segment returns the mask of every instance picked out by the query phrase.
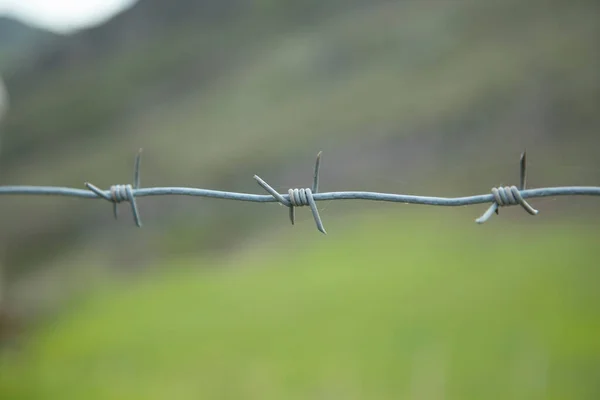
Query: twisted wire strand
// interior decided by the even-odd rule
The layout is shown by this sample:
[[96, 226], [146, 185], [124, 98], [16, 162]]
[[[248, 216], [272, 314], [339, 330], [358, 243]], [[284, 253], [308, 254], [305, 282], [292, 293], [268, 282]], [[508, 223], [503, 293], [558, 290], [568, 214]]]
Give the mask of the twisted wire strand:
[[492, 203], [483, 215], [475, 220], [479, 224], [488, 221], [494, 213], [498, 214], [499, 208], [518, 205], [522, 207], [531, 215], [536, 215], [540, 212], [533, 208], [525, 199], [561, 196], [600, 196], [600, 186], [568, 186], [525, 189], [526, 173], [525, 152], [521, 157], [520, 186], [494, 187], [489, 194], [476, 195], [461, 197], [447, 197], [425, 196], [358, 191], [318, 192], [321, 152], [317, 158], [312, 188], [291, 189], [284, 195], [279, 193], [256, 174], [253, 179], [269, 194], [263, 195], [184, 187], [162, 187], [140, 188], [140, 151], [137, 155], [134, 170], [134, 185], [113, 185], [107, 190], [100, 189], [89, 182], [84, 183], [88, 190], [65, 187], [47, 186], [0, 186], [0, 195], [18, 195], [61, 196], [91, 199], [103, 199], [112, 203], [115, 217], [117, 217], [117, 203], [130, 202], [134, 220], [138, 227], [142, 227], [136, 198], [150, 196], [168, 196], [173, 195], [194, 196], [239, 201], [265, 203], [277, 202], [289, 208], [290, 222], [295, 223], [295, 207], [310, 206], [317, 227], [322, 233], [326, 233], [316, 205], [317, 201], [346, 200], [359, 200], [388, 202], [434, 206], [446, 206], [453, 207]]

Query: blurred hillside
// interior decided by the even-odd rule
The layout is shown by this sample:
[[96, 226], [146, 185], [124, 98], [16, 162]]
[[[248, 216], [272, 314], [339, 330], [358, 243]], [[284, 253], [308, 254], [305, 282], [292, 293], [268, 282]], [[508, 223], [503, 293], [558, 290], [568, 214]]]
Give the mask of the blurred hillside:
[[[56, 40], [4, 71], [12, 106], [1, 129], [0, 184], [58, 185], [83, 188], [85, 180], [105, 188], [131, 180], [134, 153], [143, 146], [142, 186], [188, 186], [261, 193], [251, 176], [256, 173], [279, 188], [309, 185], [314, 155], [324, 150], [322, 191], [362, 189], [452, 196], [485, 192], [495, 185], [516, 182], [519, 152], [529, 148], [532, 186], [594, 184], [600, 182], [599, 146], [600, 66], [600, 7], [596, 1], [391, 1], [267, 1], [263, 0], [177, 1], [143, 0], [102, 26]], [[79, 199], [0, 197], [0, 252], [9, 282], [17, 282], [28, 273], [81, 262], [130, 269], [154, 259], [190, 253], [228, 249], [257, 230], [287, 222], [285, 212], [276, 208], [188, 198], [156, 198], [139, 200], [145, 228], [136, 231], [124, 204], [119, 222], [113, 221], [109, 203]], [[545, 203], [549, 219], [553, 205], [565, 212], [564, 202]], [[354, 212], [360, 205], [339, 205], [336, 212]], [[43, 296], [40, 287], [26, 293]], [[576, 201], [582, 210], [587, 206], [586, 199]]]
[[61, 36], [44, 30], [29, 26], [11, 18], [5, 17], [0, 17], [0, 72], [6, 68], [18, 68], [17, 63], [30, 56], [34, 56], [39, 50], [61, 39]]
[[[7, 123], [8, 136], [2, 165], [10, 164], [12, 158], [34, 155], [49, 150], [48, 146], [61, 146], [59, 140], [69, 140], [80, 136], [83, 130], [90, 136], [138, 110], [145, 113], [154, 98], [173, 97], [181, 94], [194, 82], [193, 88], [197, 90], [235, 64], [252, 49], [245, 49], [261, 39], [293, 28], [293, 22], [308, 23], [328, 7], [328, 2], [310, 2], [298, 4], [291, 2], [274, 3], [245, 0], [210, 1], [177, 1], [168, 4], [155, 0], [143, 0], [102, 26], [84, 31], [68, 37], [52, 46], [48, 46], [22, 65], [7, 71], [9, 89], [14, 95], [16, 105], [23, 104], [21, 113], [16, 111]], [[71, 91], [57, 98], [51, 95], [68, 87]], [[75, 104], [81, 110], [76, 117], [70, 113]], [[353, 2], [336, 2], [345, 6]], [[69, 119], [60, 117], [69, 112]], [[54, 97], [50, 101], [43, 96]]]

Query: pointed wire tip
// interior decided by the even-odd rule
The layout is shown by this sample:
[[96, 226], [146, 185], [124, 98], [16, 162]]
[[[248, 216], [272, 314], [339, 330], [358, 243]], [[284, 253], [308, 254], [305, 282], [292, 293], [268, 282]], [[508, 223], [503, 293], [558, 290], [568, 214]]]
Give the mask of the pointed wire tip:
[[525, 190], [527, 185], [527, 169], [526, 154], [526, 150], [525, 148], [522, 154], [521, 153], [520, 162], [520, 179], [519, 190]]
[[143, 149], [141, 147], [135, 157], [134, 171], [134, 175], [133, 188], [137, 190], [140, 186], [140, 170], [141, 158]]
[[263, 186], [263, 182], [264, 182], [258, 175], [254, 175], [253, 178], [254, 180], [258, 182], [260, 186]]
[[86, 188], [93, 192], [98, 196], [105, 199], [110, 201], [111, 199], [111, 197], [110, 196], [106, 194], [99, 188], [92, 184], [88, 182], [86, 182], [83, 184], [87, 187]]
[[520, 158], [520, 162], [522, 167], [525, 167], [526, 160], [527, 154], [526, 148], [521, 154]]
[[320, 152], [317, 155], [315, 165], [313, 179], [312, 190], [314, 193], [318, 193], [319, 189], [319, 175], [321, 159], [322, 151], [318, 151]]

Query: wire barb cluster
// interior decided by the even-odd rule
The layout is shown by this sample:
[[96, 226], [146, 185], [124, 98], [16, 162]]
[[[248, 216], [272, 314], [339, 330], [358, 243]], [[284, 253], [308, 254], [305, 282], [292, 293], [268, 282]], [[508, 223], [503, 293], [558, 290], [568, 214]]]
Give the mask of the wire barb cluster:
[[326, 234], [322, 221], [320, 217], [313, 193], [318, 194], [320, 161], [322, 152], [318, 152], [314, 173], [313, 185], [312, 189], [308, 188], [296, 189], [289, 189], [287, 199], [281, 195], [263, 180], [255, 174], [254, 179], [281, 204], [289, 208], [289, 215], [292, 226], [295, 224], [295, 208], [298, 207], [309, 205], [312, 211], [318, 230], [324, 234]]
[[123, 185], [114, 185], [110, 187], [108, 194], [89, 182], [85, 182], [85, 186], [100, 197], [105, 199], [113, 204], [113, 213], [116, 220], [118, 217], [118, 204], [125, 201], [130, 202], [135, 223], [138, 228], [142, 226], [138, 208], [135, 198], [134, 190], [138, 190], [140, 187], [140, 166], [142, 149], [140, 149], [135, 159], [134, 174], [134, 185], [129, 184]]
[[484, 223], [491, 217], [493, 213], [499, 214], [499, 207], [502, 207], [514, 205], [520, 205], [531, 215], [536, 215], [540, 212], [535, 209], [522, 197], [520, 191], [526, 190], [526, 179], [527, 175], [526, 164], [526, 152], [522, 152], [520, 160], [520, 185], [518, 189], [516, 186], [492, 188], [492, 193], [494, 197], [494, 202], [482, 216], [475, 221], [478, 223]]
[[94, 199], [103, 199], [113, 204], [113, 217], [118, 218], [118, 203], [130, 202], [134, 221], [137, 227], [142, 226], [136, 198], [145, 196], [176, 195], [196, 196], [250, 202], [275, 202], [288, 208], [290, 221], [293, 226], [296, 220], [295, 209], [299, 207], [310, 206], [318, 231], [326, 234], [317, 206], [317, 201], [336, 200], [360, 200], [379, 201], [436, 206], [459, 206], [492, 203], [483, 215], [475, 220], [479, 224], [486, 223], [494, 213], [499, 215], [499, 208], [518, 205], [531, 215], [536, 215], [540, 212], [531, 206], [525, 199], [554, 196], [573, 195], [600, 196], [600, 186], [579, 186], [527, 189], [526, 151], [521, 154], [520, 163], [520, 186], [492, 187], [491, 194], [452, 198], [355, 191], [333, 192], [324, 193], [319, 191], [319, 175], [321, 160], [321, 151], [317, 156], [314, 171], [312, 188], [291, 188], [284, 196], [255, 174], [254, 179], [269, 194], [265, 195], [220, 191], [207, 189], [180, 187], [162, 187], [140, 188], [141, 148], [135, 158], [133, 184], [122, 184], [110, 186], [109, 190], [103, 190], [88, 182], [84, 183], [87, 190], [52, 186], [0, 186], [0, 195], [44, 195], [67, 196]]

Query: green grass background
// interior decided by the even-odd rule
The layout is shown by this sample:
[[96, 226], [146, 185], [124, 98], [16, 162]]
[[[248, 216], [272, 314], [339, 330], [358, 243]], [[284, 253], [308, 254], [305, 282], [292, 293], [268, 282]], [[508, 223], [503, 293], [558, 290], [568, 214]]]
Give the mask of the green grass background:
[[[27, 339], [19, 353], [4, 355], [0, 364], [0, 391], [5, 399], [325, 399], [592, 399], [600, 396], [600, 296], [596, 287], [600, 277], [597, 227], [587, 223], [539, 222], [533, 217], [511, 220], [509, 211], [485, 225], [477, 225], [459, 212], [411, 209], [405, 212], [381, 210], [355, 218], [330, 218], [327, 222], [328, 236], [316, 234], [311, 222], [265, 234], [228, 258], [185, 258], [161, 264], [155, 273], [135, 283], [112, 284], [86, 294], [51, 322], [43, 325]], [[302, 241], [291, 239], [287, 229], [302, 237]]]

